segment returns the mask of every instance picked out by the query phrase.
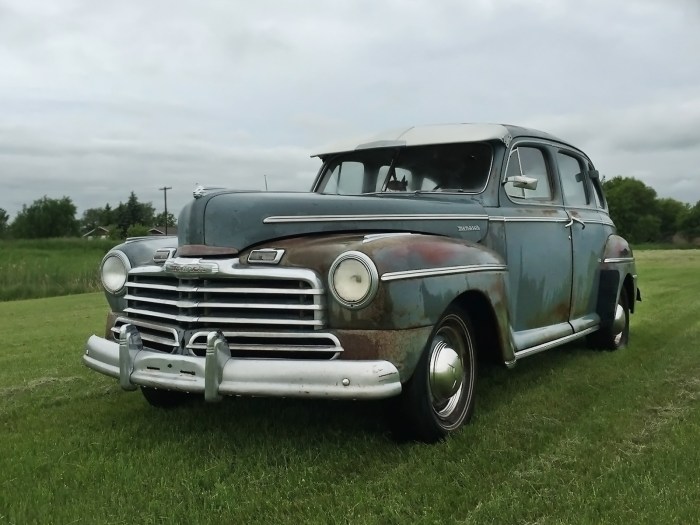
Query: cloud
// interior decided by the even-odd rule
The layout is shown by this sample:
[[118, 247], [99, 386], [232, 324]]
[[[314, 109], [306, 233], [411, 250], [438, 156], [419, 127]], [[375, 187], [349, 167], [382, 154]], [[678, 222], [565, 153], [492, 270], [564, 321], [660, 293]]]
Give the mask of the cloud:
[[144, 200], [161, 201], [158, 186], [173, 186], [172, 207], [185, 203], [195, 182], [262, 189], [267, 174], [271, 189], [308, 189], [319, 162], [307, 157], [325, 144], [403, 126], [440, 122], [495, 121], [532, 125], [568, 138], [588, 152], [604, 173], [638, 176], [661, 194], [694, 201], [700, 199], [700, 132], [700, 73], [695, 55], [700, 46], [700, 10], [696, 1], [605, 0], [403, 1], [374, 2], [369, 0], [292, 3], [267, 0], [244, 3], [152, 0], [104, 3], [81, 0], [0, 0], [0, 115], [0, 158], [4, 188], [0, 205], [12, 214], [41, 195], [70, 195], [81, 209], [125, 200], [132, 189]]
[[648, 104], [596, 112], [534, 117], [527, 122], [531, 126], [549, 130], [556, 135], [575, 144], [589, 154], [598, 168], [609, 177], [620, 175], [636, 177], [652, 187], [663, 197], [671, 197], [684, 202], [696, 203], [700, 198], [700, 98], [691, 96], [664, 96], [661, 101]]

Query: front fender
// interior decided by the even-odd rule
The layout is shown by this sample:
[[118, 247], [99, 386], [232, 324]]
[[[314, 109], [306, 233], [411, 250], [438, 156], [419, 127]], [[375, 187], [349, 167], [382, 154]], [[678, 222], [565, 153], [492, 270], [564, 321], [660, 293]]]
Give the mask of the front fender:
[[[169, 236], [157, 236], [152, 237], [145, 237], [130, 239], [112, 248], [105, 256], [105, 258], [111, 253], [115, 251], [120, 251], [124, 253], [128, 259], [131, 268], [155, 264], [153, 258], [158, 249], [172, 248], [173, 250], [177, 248], [177, 238]], [[110, 307], [113, 312], [122, 312], [126, 306], [126, 302], [123, 296], [117, 296], [105, 291], [105, 295]]]
[[480, 293], [491, 309], [490, 315], [495, 319], [500, 346], [504, 354], [504, 361], [511, 361], [512, 347], [510, 343], [506, 291], [506, 265], [500, 256], [482, 245], [463, 240], [422, 234], [387, 233], [383, 234], [347, 234], [298, 238], [275, 242], [273, 247], [285, 249], [285, 255], [279, 264], [315, 269], [328, 286], [328, 270], [336, 257], [346, 251], [359, 251], [369, 256], [376, 265], [380, 281], [376, 296], [369, 305], [361, 309], [348, 309], [336, 301], [329, 292], [326, 296], [329, 328], [341, 330], [405, 330], [433, 326], [450, 304], [470, 293]]

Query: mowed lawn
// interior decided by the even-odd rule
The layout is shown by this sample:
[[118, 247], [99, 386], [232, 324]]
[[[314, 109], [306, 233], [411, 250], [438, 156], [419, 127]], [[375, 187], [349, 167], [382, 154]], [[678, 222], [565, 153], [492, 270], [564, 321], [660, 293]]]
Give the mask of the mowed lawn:
[[117, 241], [98, 239], [88, 240], [80, 238], [74, 239], [55, 238], [57, 239], [38, 239], [0, 240], [0, 301], [4, 301], [76, 294], [100, 290], [99, 265], [102, 258]]
[[438, 445], [395, 444], [385, 429], [382, 404], [229, 398], [218, 404], [195, 403], [166, 413], [149, 407], [139, 393], [122, 392], [115, 381], [85, 369], [80, 360], [87, 335], [102, 332], [106, 305], [99, 293], [0, 303], [0, 525], [7, 523], [338, 523], [699, 523], [700, 515], [700, 251], [653, 251], [637, 253], [639, 278], [644, 300], [632, 318], [631, 347], [617, 352], [595, 352], [578, 344], [525, 359], [512, 371], [492, 366], [480, 371], [475, 418], [457, 435]]

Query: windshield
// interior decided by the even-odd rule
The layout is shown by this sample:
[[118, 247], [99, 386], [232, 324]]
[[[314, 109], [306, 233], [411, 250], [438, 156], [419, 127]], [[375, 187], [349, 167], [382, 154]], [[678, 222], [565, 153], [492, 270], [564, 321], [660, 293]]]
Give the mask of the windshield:
[[476, 193], [483, 191], [486, 185], [491, 165], [492, 151], [490, 145], [483, 143], [460, 143], [410, 147], [360, 150], [339, 155], [330, 159], [325, 166], [317, 192], [347, 195], [378, 192], [453, 191]]

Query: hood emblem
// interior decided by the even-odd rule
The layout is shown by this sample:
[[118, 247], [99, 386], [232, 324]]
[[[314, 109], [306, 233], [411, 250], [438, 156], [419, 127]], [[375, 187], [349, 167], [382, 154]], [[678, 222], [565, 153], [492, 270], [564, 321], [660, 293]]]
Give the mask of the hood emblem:
[[267, 248], [263, 249], [252, 250], [248, 257], [248, 264], [278, 264], [286, 251], [282, 249]]

